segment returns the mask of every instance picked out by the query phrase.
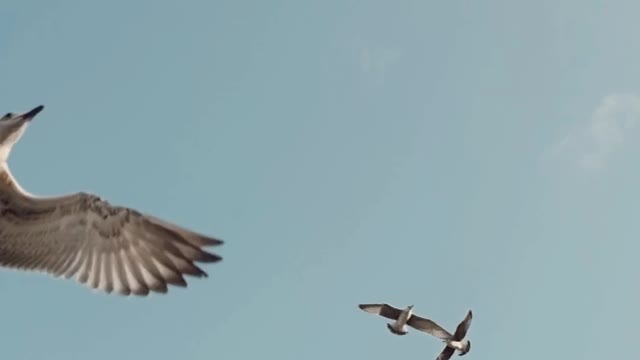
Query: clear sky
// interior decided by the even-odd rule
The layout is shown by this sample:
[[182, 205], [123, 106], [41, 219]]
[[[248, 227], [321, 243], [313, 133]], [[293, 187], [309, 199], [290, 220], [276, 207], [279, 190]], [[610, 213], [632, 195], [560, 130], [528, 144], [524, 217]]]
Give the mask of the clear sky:
[[0, 271], [2, 359], [93, 360], [153, 359], [218, 360], [271, 359], [290, 360], [435, 358], [443, 346], [438, 340], [415, 331], [404, 337], [390, 335], [383, 319], [358, 310], [357, 303], [388, 302], [399, 307], [415, 304], [415, 311], [453, 330], [469, 308], [474, 311], [469, 360], [599, 359], [634, 356], [633, 349], [617, 345], [635, 342], [640, 314], [639, 212], [640, 150], [640, 26], [638, 1], [460, 1], [102, 1], [3, 0], [0, 13], [0, 112], [25, 111], [41, 103], [45, 106], [9, 159], [14, 173], [26, 189], [42, 196], [90, 190], [115, 203], [130, 206], [225, 240], [222, 263], [206, 266], [210, 279], [191, 279], [188, 289], [172, 289], [168, 295], [137, 298], [102, 295], [74, 282], [11, 271]]

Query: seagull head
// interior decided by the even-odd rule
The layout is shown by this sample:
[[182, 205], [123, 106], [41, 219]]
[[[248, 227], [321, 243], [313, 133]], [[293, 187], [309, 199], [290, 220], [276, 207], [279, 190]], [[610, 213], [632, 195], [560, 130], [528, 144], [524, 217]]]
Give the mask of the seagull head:
[[413, 309], [414, 305], [411, 305], [409, 306], [408, 307], [409, 310]]
[[43, 110], [44, 106], [40, 105], [25, 113], [20, 114], [12, 113], [8, 113], [0, 118], [0, 162], [2, 163], [6, 162], [13, 145], [18, 141], [26, 129], [31, 120], [40, 112]]

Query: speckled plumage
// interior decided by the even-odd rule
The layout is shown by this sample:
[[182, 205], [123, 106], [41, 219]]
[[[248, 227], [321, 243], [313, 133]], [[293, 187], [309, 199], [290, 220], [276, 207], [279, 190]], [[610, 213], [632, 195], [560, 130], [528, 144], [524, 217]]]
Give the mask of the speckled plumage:
[[223, 244], [221, 240], [203, 235], [127, 207], [115, 206], [95, 195], [81, 192], [57, 197], [37, 197], [23, 190], [10, 173], [7, 161], [12, 147], [19, 139], [32, 119], [42, 110], [41, 106], [21, 115], [8, 114], [0, 119], [0, 266], [19, 270], [44, 272], [56, 277], [75, 278], [79, 282], [108, 293], [115, 292], [120, 294], [146, 296], [151, 292], [166, 293], [169, 285], [186, 286], [184, 275], [206, 277], [207, 273], [197, 266], [196, 262], [217, 262], [222, 259], [219, 255], [203, 250], [204, 246], [217, 246]]

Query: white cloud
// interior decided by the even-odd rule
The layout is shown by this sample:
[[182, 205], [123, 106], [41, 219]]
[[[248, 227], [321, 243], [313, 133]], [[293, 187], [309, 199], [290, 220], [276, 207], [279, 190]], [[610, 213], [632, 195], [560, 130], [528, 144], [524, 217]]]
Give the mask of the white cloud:
[[604, 97], [600, 104], [595, 110], [591, 118], [586, 125], [569, 134], [553, 148], [554, 157], [563, 157], [573, 162], [587, 170], [596, 170], [604, 168], [608, 160], [620, 147], [634, 135], [632, 131], [640, 121], [640, 95], [628, 94], [612, 94]]

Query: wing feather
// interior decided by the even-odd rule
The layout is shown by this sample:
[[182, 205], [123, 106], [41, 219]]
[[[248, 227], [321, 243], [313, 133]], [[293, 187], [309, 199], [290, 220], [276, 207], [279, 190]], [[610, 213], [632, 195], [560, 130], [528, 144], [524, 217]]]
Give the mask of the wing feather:
[[102, 263], [103, 265], [101, 269], [101, 273], [102, 273], [101, 277], [103, 280], [98, 287], [107, 293], [111, 293], [113, 290], [113, 280], [112, 276], [113, 274], [111, 261], [113, 252], [109, 251], [110, 252], [103, 253], [102, 256], [103, 261]]
[[97, 247], [94, 251], [94, 263], [91, 272], [91, 288], [99, 288], [102, 272], [102, 254], [104, 254], [104, 250]]
[[124, 260], [123, 252], [125, 252], [121, 249], [114, 253], [114, 262], [115, 270], [118, 275], [119, 282], [118, 283], [119, 286], [118, 291], [119, 294], [126, 296], [130, 295], [131, 293], [132, 286], [129, 281], [128, 274]]
[[433, 321], [416, 315], [412, 315], [407, 322], [407, 326], [408, 325], [416, 329], [427, 333], [435, 337], [444, 341], [451, 339], [453, 337], [450, 333]]
[[446, 346], [439, 355], [436, 359], [437, 360], [448, 360], [451, 358], [455, 351], [455, 349], [451, 347], [447, 346]]
[[471, 324], [472, 318], [472, 312], [473, 311], [469, 310], [464, 320], [458, 325], [454, 334], [454, 338], [459, 341], [460, 340], [461, 340], [465, 337], [468, 330]]
[[401, 314], [402, 310], [396, 308], [390, 305], [386, 304], [359, 304], [359, 308], [364, 311], [382, 316], [383, 317], [388, 318], [393, 320], [397, 320]]
[[0, 203], [0, 266], [30, 271], [41, 271], [56, 277], [74, 278], [89, 287], [109, 293], [114, 292], [124, 295], [134, 294], [144, 296], [151, 292], [166, 293], [169, 285], [187, 286], [184, 275], [203, 277], [208, 275], [196, 263], [214, 263], [222, 259], [219, 255], [207, 251], [202, 247], [223, 245], [221, 240], [194, 232], [150, 215], [143, 214], [133, 209], [112, 205], [96, 196], [84, 193], [78, 193], [66, 197], [41, 199], [28, 197]]

